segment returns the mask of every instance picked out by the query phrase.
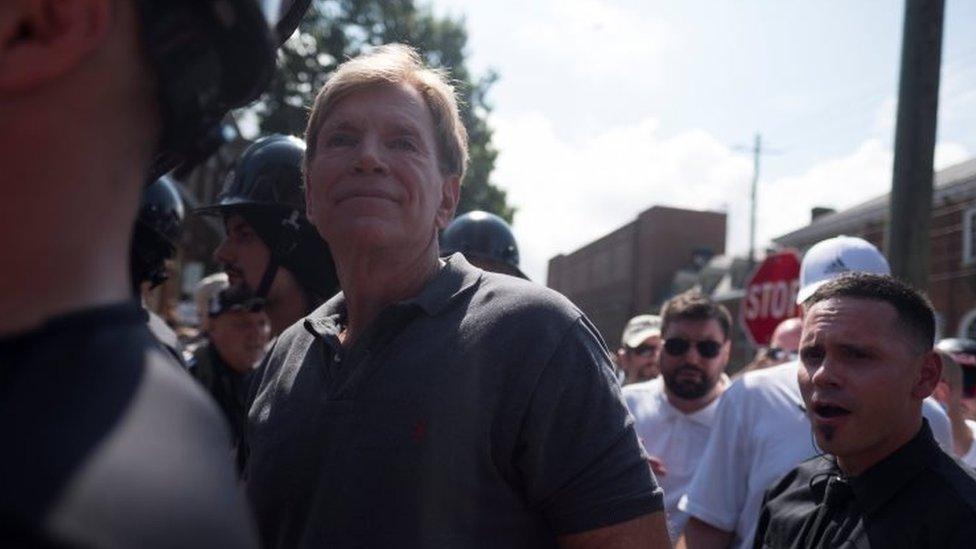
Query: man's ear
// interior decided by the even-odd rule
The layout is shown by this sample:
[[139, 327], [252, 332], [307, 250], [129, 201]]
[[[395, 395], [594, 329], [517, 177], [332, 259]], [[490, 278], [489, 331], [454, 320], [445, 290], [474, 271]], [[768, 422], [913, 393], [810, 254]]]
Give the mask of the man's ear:
[[916, 384], [912, 389], [912, 396], [921, 400], [931, 395], [935, 390], [941, 379], [942, 369], [942, 360], [938, 353], [934, 351], [928, 351], [922, 358], [922, 362]]
[[313, 195], [310, 191], [310, 183], [308, 173], [308, 167], [303, 172], [304, 191], [306, 210], [306, 218], [314, 224], [314, 217], [315, 205], [313, 199]]
[[104, 41], [110, 25], [112, 0], [2, 0], [0, 10], [0, 91], [26, 91], [55, 79], [72, 69]]
[[438, 207], [435, 219], [435, 224], [439, 230], [446, 228], [448, 224], [452, 221], [459, 201], [460, 185], [460, 177], [456, 175], [451, 175], [445, 177], [442, 189], [441, 201]]

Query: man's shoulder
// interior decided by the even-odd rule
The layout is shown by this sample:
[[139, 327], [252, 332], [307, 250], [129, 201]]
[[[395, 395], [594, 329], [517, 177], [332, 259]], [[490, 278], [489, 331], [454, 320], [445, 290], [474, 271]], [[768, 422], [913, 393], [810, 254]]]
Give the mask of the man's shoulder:
[[629, 384], [622, 387], [622, 393], [626, 403], [632, 414], [639, 420], [641, 415], [653, 414], [657, 407], [659, 401], [659, 397], [663, 392], [663, 381], [659, 376], [658, 378], [642, 382]]
[[935, 453], [935, 458], [931, 466], [931, 470], [941, 481], [941, 487], [962, 506], [967, 510], [968, 514], [976, 518], [976, 472], [960, 460], [944, 452], [940, 451]]
[[800, 396], [797, 378], [798, 363], [792, 362], [772, 367], [746, 373], [738, 379], [733, 382], [723, 395], [723, 400], [731, 404], [736, 403], [748, 404], [757, 407], [779, 407], [786, 405], [792, 407], [800, 401]]
[[582, 315], [580, 309], [562, 294], [542, 285], [513, 276], [485, 271], [482, 276], [474, 295], [473, 300], [483, 304], [494, 304], [505, 307], [510, 313], [523, 314], [535, 314], [559, 316], [575, 319]]

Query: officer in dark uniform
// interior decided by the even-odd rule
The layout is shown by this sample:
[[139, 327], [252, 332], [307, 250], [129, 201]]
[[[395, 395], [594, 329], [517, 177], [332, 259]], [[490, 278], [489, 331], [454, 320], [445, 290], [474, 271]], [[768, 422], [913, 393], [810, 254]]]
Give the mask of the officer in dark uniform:
[[473, 265], [488, 271], [516, 276], [527, 280], [529, 278], [519, 269], [519, 250], [511, 228], [503, 219], [492, 213], [481, 211], [471, 211], [456, 218], [444, 230], [441, 236], [441, 244], [442, 254], [446, 256], [459, 252]]
[[215, 204], [196, 210], [197, 214], [222, 216], [227, 234], [215, 253], [216, 258], [223, 263], [232, 286], [242, 288], [260, 301], [271, 322], [273, 334], [278, 334], [339, 291], [338, 280], [329, 247], [306, 218], [302, 166], [305, 144], [298, 138], [281, 135], [272, 135], [259, 140], [246, 149], [237, 162]]
[[185, 352], [174, 330], [157, 314], [145, 307], [144, 297], [146, 292], [160, 285], [170, 277], [166, 262], [175, 255], [182, 231], [182, 224], [185, 218], [185, 207], [176, 185], [169, 176], [163, 176], [144, 189], [136, 221], [131, 249], [131, 275], [134, 295], [141, 301], [147, 317], [147, 324], [151, 332], [182, 366], [186, 367]]
[[309, 1], [209, 0], [36, 0], [2, 4], [0, 19], [0, 155], [0, 189], [5, 201], [0, 221], [0, 251], [6, 259], [0, 278], [0, 431], [5, 442], [0, 458], [0, 547], [255, 547], [252, 522], [237, 488], [227, 450], [228, 431], [215, 405], [156, 343], [130, 290], [130, 244], [141, 188], [178, 163], [199, 154], [200, 141], [230, 110], [255, 100], [274, 73], [277, 45], [294, 30]]
[[231, 426], [233, 447], [237, 447], [243, 436], [247, 412], [247, 398], [248, 386], [254, 369], [263, 356], [270, 338], [269, 320], [262, 310], [255, 308], [255, 302], [239, 288], [226, 287], [214, 294], [208, 305], [205, 340], [194, 352], [190, 372], [215, 400]]

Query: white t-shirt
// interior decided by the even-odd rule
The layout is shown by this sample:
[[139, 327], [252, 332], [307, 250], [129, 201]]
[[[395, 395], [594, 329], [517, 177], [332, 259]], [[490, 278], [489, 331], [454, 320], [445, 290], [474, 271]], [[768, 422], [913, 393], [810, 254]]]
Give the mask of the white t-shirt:
[[[960, 458], [960, 460], [970, 467], [976, 468], [976, 440], [974, 440], [967, 453]], [[966, 424], [974, 434], [976, 437], [976, 421], [970, 420], [965, 420]]]
[[[795, 362], [747, 373], [731, 385], [720, 400], [715, 416], [710, 437], [686, 495], [679, 501], [679, 509], [717, 528], [734, 533], [732, 548], [751, 547], [764, 494], [776, 481], [803, 461], [819, 453], [805, 414], [797, 379], [799, 362]], [[923, 413], [941, 447], [951, 449], [951, 432], [948, 418], [940, 406], [929, 398], [923, 404]]]
[[693, 476], [708, 438], [720, 398], [716, 399], [703, 409], [687, 415], [669, 403], [661, 377], [652, 380], [625, 386], [622, 391], [627, 405], [635, 419], [635, 429], [648, 455], [658, 458], [663, 462], [667, 474], [656, 477], [664, 492], [668, 526], [672, 541], [676, 541], [684, 527], [688, 516], [677, 508], [678, 501], [685, 492]]

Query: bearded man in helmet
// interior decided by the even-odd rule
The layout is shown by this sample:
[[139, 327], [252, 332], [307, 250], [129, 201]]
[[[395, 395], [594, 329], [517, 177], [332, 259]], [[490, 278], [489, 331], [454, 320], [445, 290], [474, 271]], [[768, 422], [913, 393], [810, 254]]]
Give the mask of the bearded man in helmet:
[[238, 492], [227, 450], [229, 433], [214, 404], [155, 342], [130, 291], [130, 241], [142, 187], [184, 159], [198, 155], [200, 142], [231, 108], [247, 105], [263, 91], [275, 68], [276, 48], [294, 29], [309, 1], [207, 0], [28, 0], [0, 3], [0, 191], [5, 199], [0, 221], [0, 252], [13, 259], [0, 272], [0, 427], [8, 443], [0, 457], [0, 546], [145, 547], [256, 547], [249, 515]]
[[259, 140], [247, 148], [237, 162], [215, 204], [196, 210], [199, 215], [222, 215], [227, 234], [215, 252], [215, 256], [223, 265], [231, 285], [244, 292], [249, 292], [268, 315], [275, 336], [339, 291], [338, 282], [329, 247], [305, 216], [305, 201], [302, 176], [302, 161], [305, 150], [304, 142], [292, 136], [272, 135]]

